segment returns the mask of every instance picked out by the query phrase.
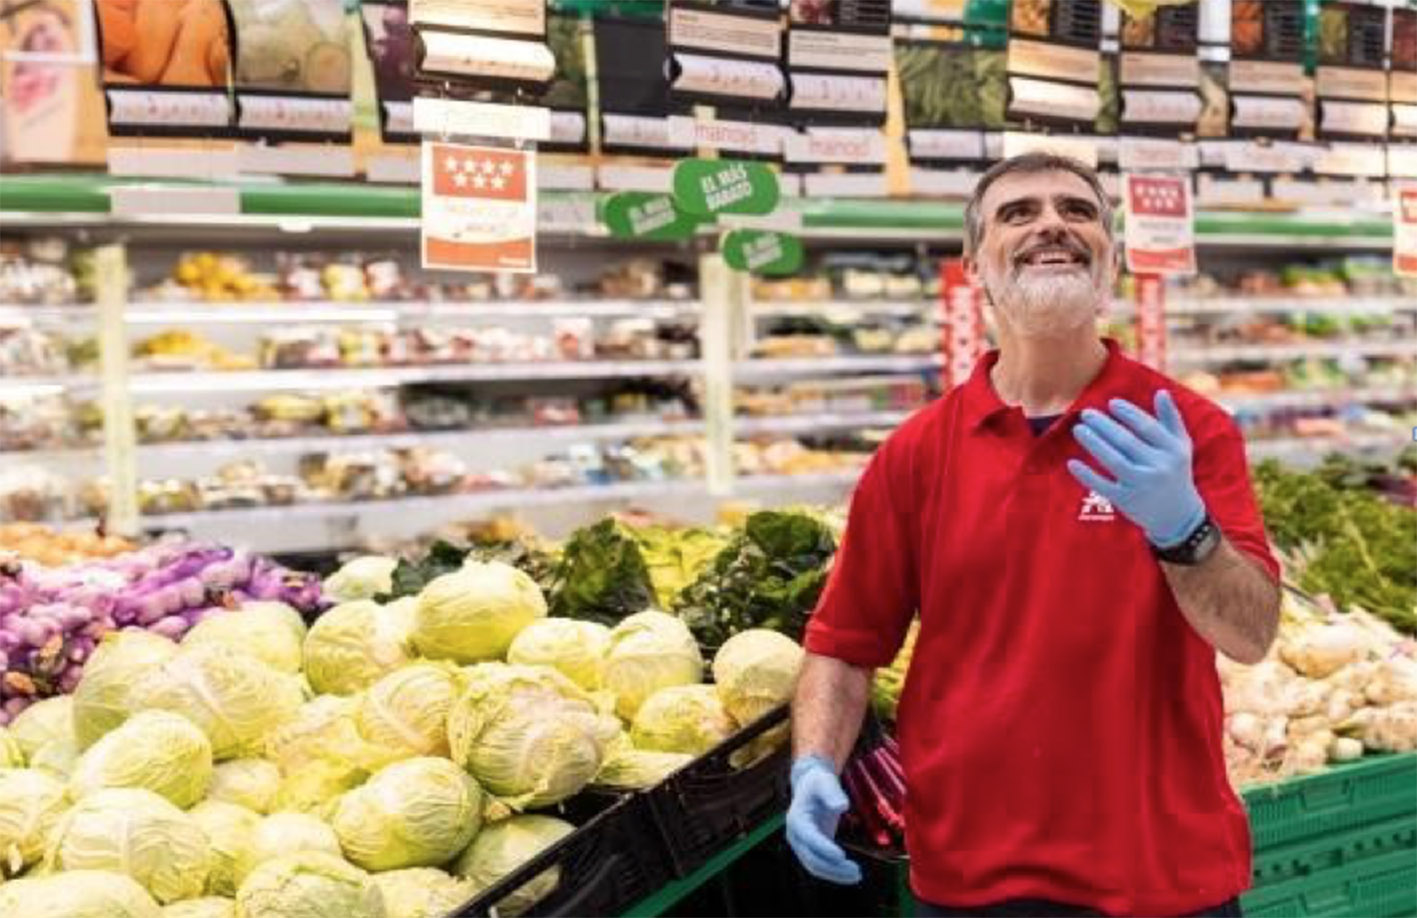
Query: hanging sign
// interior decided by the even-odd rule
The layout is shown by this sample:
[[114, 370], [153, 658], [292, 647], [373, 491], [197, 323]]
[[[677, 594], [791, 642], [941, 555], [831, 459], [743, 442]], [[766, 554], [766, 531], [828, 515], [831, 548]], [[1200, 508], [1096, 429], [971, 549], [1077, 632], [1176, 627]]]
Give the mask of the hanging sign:
[[942, 261], [941, 301], [943, 332], [944, 382], [947, 388], [962, 384], [968, 380], [978, 359], [985, 349], [985, 338], [982, 303], [982, 291], [974, 284], [967, 271], [963, 259], [953, 258]]
[[679, 208], [674, 197], [668, 194], [642, 191], [624, 191], [610, 195], [602, 204], [600, 218], [612, 237], [650, 241], [678, 241], [692, 238], [700, 220]]
[[1417, 185], [1407, 185], [1396, 188], [1393, 208], [1394, 222], [1394, 244], [1393, 261], [1395, 274], [1406, 277], [1417, 277]]
[[1187, 177], [1130, 174], [1125, 176], [1125, 249], [1128, 270], [1135, 274], [1155, 274], [1165, 276], [1195, 275], [1196, 262], [1190, 181]]
[[785, 233], [768, 230], [736, 229], [724, 234], [721, 243], [721, 251], [727, 265], [735, 270], [761, 275], [781, 276], [795, 274], [800, 268], [804, 259], [804, 250], [799, 238]]
[[1160, 372], [1165, 369], [1166, 345], [1165, 287], [1163, 278], [1156, 274], [1141, 274], [1136, 276], [1136, 321], [1137, 357], [1140, 362]]
[[687, 213], [705, 217], [713, 217], [719, 214], [739, 214], [760, 215], [769, 213], [777, 207], [780, 195], [776, 174], [764, 164], [746, 161], [691, 159], [680, 162], [674, 172], [674, 198], [679, 207]]
[[533, 273], [536, 269], [535, 241], [537, 218], [535, 155], [533, 151], [426, 141], [423, 145], [422, 184], [422, 252], [424, 269]]

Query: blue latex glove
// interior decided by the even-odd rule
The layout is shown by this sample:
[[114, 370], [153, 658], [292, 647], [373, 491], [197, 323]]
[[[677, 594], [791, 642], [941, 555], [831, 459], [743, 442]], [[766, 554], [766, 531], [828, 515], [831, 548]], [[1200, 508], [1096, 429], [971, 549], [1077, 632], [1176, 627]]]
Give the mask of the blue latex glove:
[[859, 865], [847, 858], [843, 850], [833, 840], [839, 818], [849, 808], [849, 802], [836, 774], [834, 764], [824, 757], [812, 755], [795, 759], [791, 769], [792, 798], [786, 818], [786, 836], [789, 844], [806, 870], [815, 877], [838, 884], [848, 885], [859, 883], [863, 877]]
[[1105, 498], [1144, 531], [1150, 543], [1162, 549], [1179, 544], [1195, 530], [1205, 518], [1206, 509], [1194, 483], [1192, 472], [1192, 443], [1171, 393], [1163, 390], [1155, 394], [1155, 418], [1123, 398], [1109, 401], [1111, 416], [1090, 408], [1082, 412], [1082, 422], [1073, 428], [1074, 437], [1112, 478], [1107, 479], [1080, 460], [1069, 460], [1068, 469], [1081, 484]]

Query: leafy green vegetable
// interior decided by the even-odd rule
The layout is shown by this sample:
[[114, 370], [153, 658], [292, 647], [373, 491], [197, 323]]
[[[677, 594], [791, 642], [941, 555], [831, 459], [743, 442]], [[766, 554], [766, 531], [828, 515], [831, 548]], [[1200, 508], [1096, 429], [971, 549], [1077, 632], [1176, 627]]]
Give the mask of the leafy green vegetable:
[[658, 607], [664, 609], [671, 608], [678, 596], [713, 560], [728, 542], [728, 536], [706, 529], [672, 529], [661, 527], [642, 527], [634, 531], [647, 567]]
[[674, 608], [704, 647], [717, 648], [735, 633], [751, 628], [775, 629], [798, 641], [824, 584], [836, 544], [829, 528], [815, 517], [799, 512], [765, 511], [750, 515], [742, 531], [736, 534], [699, 578], [685, 590]]
[[440, 576], [460, 569], [469, 558], [485, 562], [500, 561], [517, 568], [532, 577], [544, 591], [549, 591], [558, 560], [542, 547], [518, 540], [487, 542], [461, 546], [439, 539], [432, 544], [423, 558], [416, 560], [400, 559], [392, 574], [392, 590], [376, 598], [381, 602], [418, 594], [430, 582]]
[[649, 608], [655, 602], [655, 591], [639, 540], [631, 528], [611, 517], [576, 531], [565, 546], [551, 592], [550, 611], [551, 616], [583, 619], [613, 626], [625, 616]]
[[1356, 605], [1382, 617], [1401, 632], [1417, 635], [1417, 512], [1365, 490], [1351, 488], [1362, 476], [1353, 476], [1352, 469], [1334, 462], [1315, 474], [1288, 470], [1272, 460], [1260, 464], [1254, 471], [1262, 509], [1273, 543], [1292, 556], [1299, 586], [1312, 593], [1328, 593], [1340, 607]]

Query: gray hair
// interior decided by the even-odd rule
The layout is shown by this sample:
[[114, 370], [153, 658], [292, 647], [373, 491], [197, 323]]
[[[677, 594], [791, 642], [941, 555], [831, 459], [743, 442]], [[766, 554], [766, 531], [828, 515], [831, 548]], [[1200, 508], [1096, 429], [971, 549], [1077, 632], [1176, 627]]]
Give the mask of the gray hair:
[[988, 188], [999, 179], [1009, 174], [1034, 174], [1046, 172], [1068, 172], [1081, 178], [1092, 189], [1100, 208], [1099, 215], [1109, 239], [1113, 237], [1113, 208], [1111, 200], [1099, 181], [1096, 171], [1076, 159], [1058, 154], [1041, 151], [1036, 151], [1001, 160], [990, 167], [978, 181], [965, 209], [965, 226], [964, 251], [966, 255], [972, 254], [983, 239], [985, 226], [980, 207]]

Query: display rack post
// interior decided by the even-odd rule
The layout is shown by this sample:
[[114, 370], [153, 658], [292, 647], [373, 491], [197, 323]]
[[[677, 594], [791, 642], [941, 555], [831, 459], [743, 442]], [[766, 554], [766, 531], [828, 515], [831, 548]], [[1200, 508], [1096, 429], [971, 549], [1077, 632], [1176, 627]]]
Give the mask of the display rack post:
[[735, 471], [733, 457], [733, 381], [732, 377], [734, 328], [740, 322], [746, 299], [747, 275], [731, 270], [720, 254], [705, 254], [700, 257], [699, 268], [702, 308], [700, 335], [704, 385], [702, 412], [705, 425], [705, 467], [708, 492], [716, 497], [732, 494]]
[[136, 437], [129, 381], [129, 350], [125, 316], [128, 291], [128, 273], [126, 251], [121, 243], [103, 245], [95, 251], [95, 276], [100, 348], [100, 403], [102, 407], [106, 472], [110, 481], [105, 526], [110, 533], [130, 537], [136, 535], [139, 528], [138, 489], [136, 459]]

